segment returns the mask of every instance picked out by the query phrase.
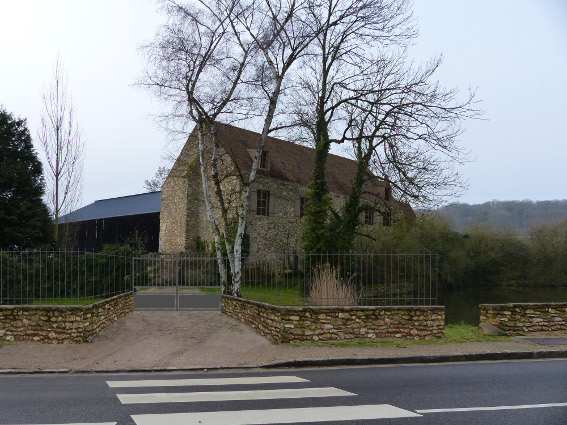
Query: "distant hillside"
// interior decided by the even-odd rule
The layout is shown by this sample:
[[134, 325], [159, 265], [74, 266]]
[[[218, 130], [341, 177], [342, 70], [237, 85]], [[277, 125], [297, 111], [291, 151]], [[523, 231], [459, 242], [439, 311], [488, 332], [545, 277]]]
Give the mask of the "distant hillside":
[[471, 224], [481, 222], [496, 227], [509, 228], [522, 235], [528, 234], [531, 227], [547, 223], [553, 223], [567, 219], [567, 200], [539, 201], [535, 202], [527, 200], [523, 201], [491, 201], [479, 205], [459, 204], [439, 208], [436, 212], [450, 219], [455, 230], [461, 231]]

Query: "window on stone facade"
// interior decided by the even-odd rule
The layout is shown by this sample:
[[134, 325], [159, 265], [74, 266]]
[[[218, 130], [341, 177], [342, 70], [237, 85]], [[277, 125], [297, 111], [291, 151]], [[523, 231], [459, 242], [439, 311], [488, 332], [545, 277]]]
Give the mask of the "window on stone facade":
[[385, 188], [385, 193], [384, 197], [385, 201], [389, 201], [391, 196], [391, 188]]
[[307, 198], [305, 197], [300, 197], [299, 210], [299, 217], [301, 218], [305, 216], [305, 206], [307, 202]]
[[392, 215], [390, 210], [389, 210], [383, 213], [383, 226], [392, 226]]
[[287, 164], [283, 161], [281, 161], [281, 164], [284, 169], [288, 169], [288, 168]]
[[269, 214], [270, 193], [271, 192], [262, 190], [258, 190], [257, 193], [256, 214], [259, 215], [268, 216]]
[[300, 165], [297, 165], [297, 168], [299, 172], [303, 174], [304, 172], [304, 171]]
[[364, 224], [367, 225], [374, 225], [374, 210], [369, 209], [364, 211]]

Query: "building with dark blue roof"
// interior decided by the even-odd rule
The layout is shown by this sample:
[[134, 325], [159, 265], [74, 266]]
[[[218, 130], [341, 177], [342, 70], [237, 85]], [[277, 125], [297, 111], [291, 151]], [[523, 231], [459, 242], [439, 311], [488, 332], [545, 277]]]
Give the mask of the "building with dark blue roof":
[[61, 226], [70, 225], [75, 227], [76, 241], [73, 248], [85, 251], [100, 251], [104, 244], [122, 244], [137, 235], [146, 241], [146, 251], [151, 252], [157, 252], [159, 247], [159, 236], [161, 195], [159, 191], [108, 199], [98, 200], [71, 213], [61, 217]]

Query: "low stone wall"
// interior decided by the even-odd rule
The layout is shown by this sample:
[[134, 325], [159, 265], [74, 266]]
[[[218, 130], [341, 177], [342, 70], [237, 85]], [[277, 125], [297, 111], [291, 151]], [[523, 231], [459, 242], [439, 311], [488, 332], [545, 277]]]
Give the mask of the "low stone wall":
[[290, 307], [280, 307], [230, 296], [222, 296], [222, 312], [250, 326], [269, 339], [276, 342], [291, 342], [339, 340], [358, 338], [434, 339], [444, 337], [445, 308], [441, 306], [423, 307], [317, 307], [310, 306]]
[[509, 335], [519, 335], [530, 332], [547, 331], [562, 331], [567, 330], [567, 303], [516, 303], [512, 304], [484, 304], [480, 305], [481, 312], [480, 323], [488, 323], [503, 331]]
[[87, 341], [101, 331], [119, 319], [125, 316], [133, 311], [133, 293], [129, 292], [85, 306], [0, 306], [0, 341], [14, 341], [52, 343], [79, 343]]

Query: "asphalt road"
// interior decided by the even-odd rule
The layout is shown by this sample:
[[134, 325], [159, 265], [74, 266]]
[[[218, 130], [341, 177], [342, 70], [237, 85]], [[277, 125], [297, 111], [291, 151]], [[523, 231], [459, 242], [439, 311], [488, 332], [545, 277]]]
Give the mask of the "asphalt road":
[[363, 367], [231, 372], [75, 375], [0, 375], [0, 424], [169, 424], [268, 424], [291, 423], [358, 424], [434, 424], [567, 425], [567, 360], [530, 361]]

